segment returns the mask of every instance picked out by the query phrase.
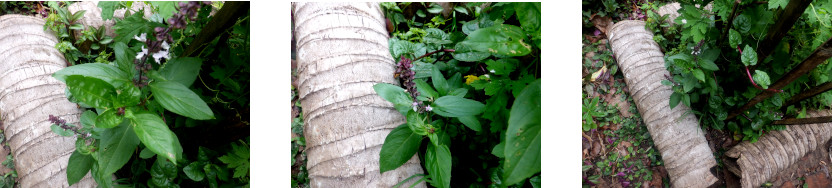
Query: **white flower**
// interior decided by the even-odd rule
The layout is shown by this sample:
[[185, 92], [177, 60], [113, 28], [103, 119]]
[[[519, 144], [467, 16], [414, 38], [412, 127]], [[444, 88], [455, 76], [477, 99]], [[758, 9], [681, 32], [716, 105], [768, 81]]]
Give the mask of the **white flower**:
[[138, 36], [134, 36], [134, 39], [138, 40], [142, 42], [145, 42], [146, 40], [146, 35], [147, 37], [146, 33], [143, 33]]
[[487, 74], [483, 75], [487, 78], [489, 78], [491, 77]]
[[170, 58], [169, 54], [167, 50], [161, 50], [158, 52], [153, 54], [153, 57], [155, 61], [159, 64], [161, 64], [161, 58], [170, 59]]
[[495, 70], [491, 69], [493, 70], [490, 70], [491, 73], [495, 73]]
[[140, 59], [146, 55], [148, 54], [148, 48], [147, 50], [144, 46], [140, 47], [142, 48], [142, 51], [137, 54], [136, 59]]
[[413, 106], [413, 111], [414, 111], [418, 112], [418, 106]]
[[161, 47], [165, 50], [168, 50], [170, 46], [169, 45], [166, 41], [163, 41], [162, 45], [161, 43]]
[[432, 107], [430, 106], [426, 106], [426, 110], [428, 111], [432, 111]]
[[686, 19], [682, 19], [682, 23], [685, 24], [687, 23]]

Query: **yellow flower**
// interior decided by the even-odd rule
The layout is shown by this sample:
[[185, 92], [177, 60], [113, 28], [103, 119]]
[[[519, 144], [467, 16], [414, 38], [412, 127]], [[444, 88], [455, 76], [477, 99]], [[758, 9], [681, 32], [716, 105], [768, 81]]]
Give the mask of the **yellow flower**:
[[477, 80], [478, 80], [480, 79], [476, 76], [472, 75], [467, 75], [466, 77], [465, 75], [466, 81], [465, 83], [468, 85], [469, 85], [473, 82]]

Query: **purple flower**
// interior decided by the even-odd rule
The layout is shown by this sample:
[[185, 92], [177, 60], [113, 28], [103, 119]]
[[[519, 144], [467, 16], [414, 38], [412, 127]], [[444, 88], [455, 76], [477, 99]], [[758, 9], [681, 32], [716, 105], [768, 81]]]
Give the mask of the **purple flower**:
[[623, 177], [627, 175], [622, 171], [618, 173], [617, 172], [617, 176], [620, 176]]
[[596, 29], [594, 32], [594, 36], [596, 36], [596, 37], [600, 35], [601, 34], [600, 30]]

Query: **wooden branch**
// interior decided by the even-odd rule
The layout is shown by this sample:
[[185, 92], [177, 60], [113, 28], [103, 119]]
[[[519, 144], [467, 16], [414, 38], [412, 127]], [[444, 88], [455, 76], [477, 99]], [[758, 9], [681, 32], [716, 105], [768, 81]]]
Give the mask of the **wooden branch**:
[[225, 3], [221, 9], [216, 13], [205, 27], [201, 31], [186, 49], [182, 57], [190, 57], [202, 50], [205, 46], [223, 33], [228, 29], [234, 26], [238, 19], [249, 12], [250, 6], [249, 2], [245, 1], [245, 2], [230, 1]]
[[787, 34], [799, 17], [801, 16], [812, 1], [810, 0], [791, 0], [785, 8], [780, 12], [778, 20], [775, 21], [773, 25], [769, 27], [769, 30], [767, 35], [761, 43], [759, 49], [758, 62], [763, 62], [767, 56], [771, 55], [774, 49], [779, 43], [783, 37]]
[[805, 91], [804, 91], [793, 96], [789, 99], [786, 102], [781, 108], [781, 110], [786, 108], [789, 106], [796, 104], [801, 101], [815, 96], [821, 93], [828, 91], [832, 88], [832, 82], [828, 82], [823, 84]]
[[[820, 64], [832, 57], [832, 37], [819, 47], [808, 57], [802, 62], [769, 87], [770, 89], [779, 90], [810, 71], [816, 68]], [[730, 113], [726, 120], [730, 120], [756, 104], [772, 96], [775, 92], [764, 90], [740, 108], [735, 110]]]
[[773, 123], [771, 124], [778, 125], [793, 125], [806, 124], [810, 124], [825, 123], [832, 122], [832, 116], [824, 116], [822, 117], [801, 118], [788, 118], [783, 120], [779, 120], [773, 121]]
[[[722, 41], [725, 41], [726, 36], [727, 37], [733, 21], [736, 16], [736, 13], [738, 9], [740, 2], [740, 0], [735, 0], [734, 5], [734, 7], [726, 23], [726, 25], [722, 34], [717, 42], [717, 46], [718, 45], [722, 44]], [[735, 48], [734, 46], [730, 46], [731, 48]]]

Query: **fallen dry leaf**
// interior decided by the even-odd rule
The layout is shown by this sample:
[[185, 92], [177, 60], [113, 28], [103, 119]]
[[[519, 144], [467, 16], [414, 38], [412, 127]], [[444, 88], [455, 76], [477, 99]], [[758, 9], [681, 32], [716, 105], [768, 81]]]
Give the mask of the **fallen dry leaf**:
[[607, 75], [609, 74], [605, 74], [607, 71], [606, 65], [603, 65], [601, 69], [593, 73], [590, 80], [591, 82], [595, 82], [598, 78], [601, 78], [600, 82], [601, 81], [606, 80], [605, 77], [602, 76]]
[[599, 30], [604, 34], [606, 34], [608, 30], [609, 27], [613, 25], [612, 18], [606, 16], [602, 16], [592, 15], [590, 19], [597, 29]]
[[619, 112], [623, 117], [628, 118], [634, 115], [629, 111], [630, 107], [629, 101], [623, 100], [623, 95], [621, 94], [615, 94], [614, 97], [609, 97], [605, 98], [607, 103], [612, 106], [616, 106]]

